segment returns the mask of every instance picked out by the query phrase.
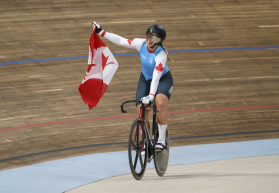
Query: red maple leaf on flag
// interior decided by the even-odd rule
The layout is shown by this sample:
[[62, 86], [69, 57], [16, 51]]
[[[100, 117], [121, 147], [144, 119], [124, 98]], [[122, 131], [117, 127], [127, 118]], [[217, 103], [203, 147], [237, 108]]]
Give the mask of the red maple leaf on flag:
[[160, 64], [156, 65], [155, 69], [159, 72], [157, 73], [162, 72], [163, 72], [164, 68], [162, 65], [162, 63], [158, 63]]
[[[87, 73], [89, 73], [92, 67], [97, 65], [95, 64], [89, 64], [88, 66]], [[87, 74], [85, 74], [84, 81], [86, 78]]]
[[[89, 43], [89, 47], [88, 66], [85, 77], [81, 84], [79, 86], [79, 91], [83, 101], [89, 106], [89, 109], [91, 109], [97, 105], [105, 92], [115, 73], [118, 67], [118, 63], [109, 49], [100, 38], [96, 32], [95, 27], [90, 37]], [[109, 64], [113, 64], [107, 68], [106, 68]], [[94, 60], [94, 65], [93, 63]]]
[[96, 66], [96, 64], [89, 64], [87, 71], [87, 73], [89, 73], [92, 67], [92, 66]]
[[102, 69], [104, 70], [105, 67], [110, 64], [114, 64], [115, 63], [111, 62], [107, 64], [107, 59], [108, 61], [109, 56], [106, 57], [102, 52]]
[[134, 40], [135, 39], [129, 39], [127, 40], [129, 44], [130, 46], [131, 44]]

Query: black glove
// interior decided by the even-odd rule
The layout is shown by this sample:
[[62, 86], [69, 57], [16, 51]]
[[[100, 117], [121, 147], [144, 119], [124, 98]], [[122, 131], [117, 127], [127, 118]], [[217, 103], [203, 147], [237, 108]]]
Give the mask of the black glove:
[[94, 21], [93, 23], [92, 21], [93, 26], [97, 27], [96, 28], [96, 34], [97, 32], [100, 36], [103, 32], [104, 31], [98, 23]]

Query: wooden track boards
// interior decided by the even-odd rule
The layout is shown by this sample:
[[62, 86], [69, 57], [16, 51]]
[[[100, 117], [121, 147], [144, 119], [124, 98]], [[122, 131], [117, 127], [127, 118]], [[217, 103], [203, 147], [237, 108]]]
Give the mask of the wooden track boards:
[[[208, 1], [202, 0], [194, 2], [186, 1], [103, 1], [99, 2], [87, 1], [54, 1], [50, 2], [30, 0], [26, 1], [8, 1], [0, 0], [0, 22], [0, 63], [16, 61], [63, 57], [86, 56], [88, 52], [88, 40], [92, 30], [91, 22], [95, 20], [107, 31], [129, 38], [143, 38], [146, 30], [150, 25], [157, 23], [165, 27], [167, 34], [165, 45], [168, 50], [188, 50], [222, 48], [260, 47], [279, 46], [278, 27], [258, 27], [268, 25], [278, 25], [279, 9], [279, 1]], [[119, 68], [105, 94], [96, 108], [90, 111], [80, 97], [78, 89], [87, 68], [87, 59], [77, 59], [0, 65], [0, 130], [34, 124], [120, 116], [120, 104], [126, 100], [134, 99], [141, 67], [139, 56], [116, 56]], [[254, 49], [246, 50], [179, 53], [169, 54], [175, 62], [168, 64], [174, 79], [174, 91], [168, 107], [169, 113], [189, 110], [278, 105], [279, 91], [279, 49]], [[129, 129], [133, 118], [122, 118], [46, 125], [0, 132], [0, 160], [20, 156], [37, 153], [39, 154], [0, 162], [0, 170], [44, 161], [92, 153], [127, 150], [124, 144], [78, 148], [70, 148], [95, 144], [127, 142]], [[259, 108], [255, 109], [244, 109], [174, 114], [169, 115], [169, 126], [171, 138], [245, 132], [278, 130], [279, 116], [278, 108]], [[274, 138], [279, 138], [279, 132], [262, 133], [173, 140], [172, 145], [183, 145]], [[103, 39], [113, 53], [135, 53], [136, 51], [115, 45], [105, 39]], [[128, 114], [136, 114], [135, 106], [127, 106]], [[66, 150], [40, 154], [42, 152], [57, 150], [70, 147]]]

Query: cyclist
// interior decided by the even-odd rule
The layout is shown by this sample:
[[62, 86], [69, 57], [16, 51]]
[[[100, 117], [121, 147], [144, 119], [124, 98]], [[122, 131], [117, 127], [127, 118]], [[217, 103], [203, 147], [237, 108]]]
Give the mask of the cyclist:
[[[166, 50], [162, 44], [166, 37], [166, 32], [164, 28], [159, 25], [153, 25], [149, 27], [146, 33], [145, 39], [136, 38], [134, 39], [126, 39], [115, 34], [104, 31], [99, 24], [94, 21], [92, 24], [96, 27], [96, 32], [110, 41], [118, 45], [123, 46], [129, 48], [135, 49], [139, 52], [141, 60], [142, 66], [141, 74], [139, 79], [137, 91], [136, 96], [136, 100], [141, 100], [145, 104], [149, 104], [149, 102], [155, 100], [156, 105], [158, 110], [157, 117], [159, 136], [155, 149], [164, 149], [166, 144], [165, 139], [167, 127], [167, 122], [168, 120], [166, 107], [172, 93], [173, 85], [173, 81], [172, 76], [168, 68], [167, 63], [167, 59], [171, 60]], [[146, 113], [145, 119], [147, 123], [147, 127], [150, 128], [148, 119], [149, 109]], [[137, 109], [139, 115], [140, 113], [140, 105], [141, 104], [137, 103]]]

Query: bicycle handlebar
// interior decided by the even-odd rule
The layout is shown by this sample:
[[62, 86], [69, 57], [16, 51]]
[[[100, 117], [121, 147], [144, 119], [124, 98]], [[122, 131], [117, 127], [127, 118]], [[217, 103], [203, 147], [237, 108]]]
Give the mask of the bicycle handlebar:
[[[141, 100], [130, 100], [132, 101], [127, 101], [121, 104], [121, 109], [122, 113], [126, 113], [128, 112], [124, 110], [124, 105], [127, 103], [135, 102], [139, 102], [139, 103], [143, 104]], [[156, 102], [150, 101], [149, 105], [154, 105], [155, 103]]]
[[136, 102], [140, 102], [142, 101], [134, 100], [130, 100], [132, 101], [127, 101], [121, 104], [121, 109], [122, 113], [127, 113], [127, 111], [124, 111], [124, 105], [127, 103]]

